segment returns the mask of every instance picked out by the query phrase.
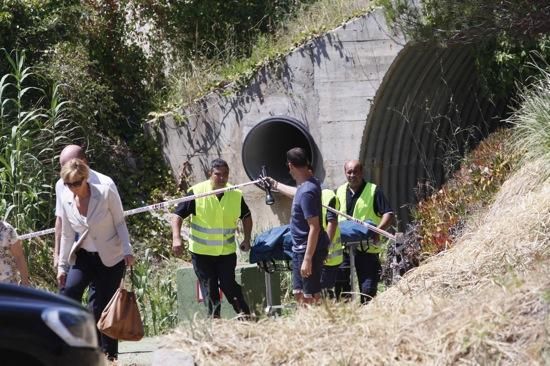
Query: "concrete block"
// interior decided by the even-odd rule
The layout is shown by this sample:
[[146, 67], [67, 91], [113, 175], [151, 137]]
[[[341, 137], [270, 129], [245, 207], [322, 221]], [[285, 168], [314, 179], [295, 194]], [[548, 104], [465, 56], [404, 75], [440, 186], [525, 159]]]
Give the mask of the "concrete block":
[[[196, 317], [203, 318], [207, 317], [207, 308], [203, 300], [199, 287], [197, 278], [192, 266], [179, 268], [176, 272], [177, 292], [177, 305], [178, 317], [180, 321], [191, 321]], [[236, 281], [242, 286], [245, 299], [252, 311], [261, 316], [267, 304], [266, 299], [265, 274], [255, 265], [244, 265], [236, 267]], [[273, 301], [273, 305], [280, 305], [281, 292], [280, 287], [280, 277], [278, 273], [273, 273], [271, 279], [271, 288]], [[223, 293], [222, 295], [221, 316], [224, 318], [234, 318], [236, 314]]]
[[175, 349], [162, 348], [157, 350], [153, 353], [153, 357], [152, 366], [193, 366], [195, 365], [193, 356], [187, 352]]

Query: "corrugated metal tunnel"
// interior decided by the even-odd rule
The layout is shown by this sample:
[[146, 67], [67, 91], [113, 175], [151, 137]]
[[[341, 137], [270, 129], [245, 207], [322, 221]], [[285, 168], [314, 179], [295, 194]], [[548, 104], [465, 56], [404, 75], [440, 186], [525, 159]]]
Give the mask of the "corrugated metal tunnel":
[[380, 88], [368, 117], [361, 147], [360, 159], [364, 164], [367, 176], [383, 188], [403, 223], [409, 222], [410, 208], [418, 199], [443, 183], [448, 173], [453, 171], [466, 150], [477, 143], [498, 125], [504, 104], [498, 105], [484, 96], [471, 52], [465, 47], [448, 48], [444, 49], [428, 45], [418, 45], [405, 48], [399, 55]]

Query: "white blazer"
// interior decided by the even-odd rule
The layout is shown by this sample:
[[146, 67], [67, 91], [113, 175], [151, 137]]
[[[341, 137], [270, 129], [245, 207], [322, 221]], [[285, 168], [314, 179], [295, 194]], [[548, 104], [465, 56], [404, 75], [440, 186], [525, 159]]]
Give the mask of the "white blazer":
[[[56, 201], [55, 216], [62, 217], [62, 197], [65, 195], [73, 195], [69, 188], [64, 185], [63, 179], [59, 178], [55, 186], [56, 197]], [[94, 184], [103, 184], [110, 185], [118, 194], [117, 188], [113, 180], [109, 177], [90, 168], [89, 171], [88, 182]]]
[[[124, 217], [123, 209], [119, 195], [110, 185], [90, 183], [90, 199], [85, 223], [80, 215], [74, 199], [74, 195], [62, 195], [62, 231], [60, 247], [60, 261], [58, 269], [61, 272], [67, 272], [70, 265], [74, 265], [76, 258], [76, 252], [87, 235], [93, 239], [102, 263], [108, 267], [112, 267], [123, 259], [125, 255], [133, 254], [128, 231]], [[88, 228], [83, 232], [78, 232], [79, 240], [75, 242], [75, 231], [74, 226], [78, 227], [83, 225]]]

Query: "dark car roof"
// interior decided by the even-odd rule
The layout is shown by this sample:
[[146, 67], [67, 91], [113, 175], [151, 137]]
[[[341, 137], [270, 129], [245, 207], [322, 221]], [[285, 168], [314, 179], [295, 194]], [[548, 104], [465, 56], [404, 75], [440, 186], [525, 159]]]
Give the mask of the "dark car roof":
[[83, 307], [77, 302], [64, 296], [62, 296], [45, 291], [27, 287], [0, 283], [0, 304], [15, 303], [23, 304], [26, 303], [32, 303], [36, 304], [40, 303], [52, 305], [56, 305], [72, 307], [83, 309]]

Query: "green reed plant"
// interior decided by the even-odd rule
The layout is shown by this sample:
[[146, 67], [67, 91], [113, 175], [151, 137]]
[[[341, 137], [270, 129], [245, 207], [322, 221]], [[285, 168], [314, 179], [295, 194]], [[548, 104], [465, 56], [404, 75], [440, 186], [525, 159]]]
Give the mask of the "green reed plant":
[[[21, 233], [47, 228], [53, 224], [54, 184], [57, 178], [56, 153], [58, 146], [70, 139], [70, 134], [76, 130], [65, 117], [69, 104], [59, 98], [59, 85], [54, 84], [48, 94], [40, 85], [42, 80], [33, 68], [25, 66], [25, 52], [8, 52], [3, 50], [5, 63], [10, 71], [0, 78], [0, 216], [12, 224]], [[53, 285], [55, 280], [51, 266], [51, 248], [43, 241], [24, 242], [28, 260], [31, 277]]]
[[177, 323], [177, 313], [176, 309], [177, 297], [176, 283], [173, 275], [170, 266], [165, 266], [161, 269], [160, 264], [156, 262], [155, 257], [150, 249], [146, 249], [134, 266], [134, 276], [132, 280], [134, 285], [146, 335], [151, 336], [161, 334], [175, 327]]

